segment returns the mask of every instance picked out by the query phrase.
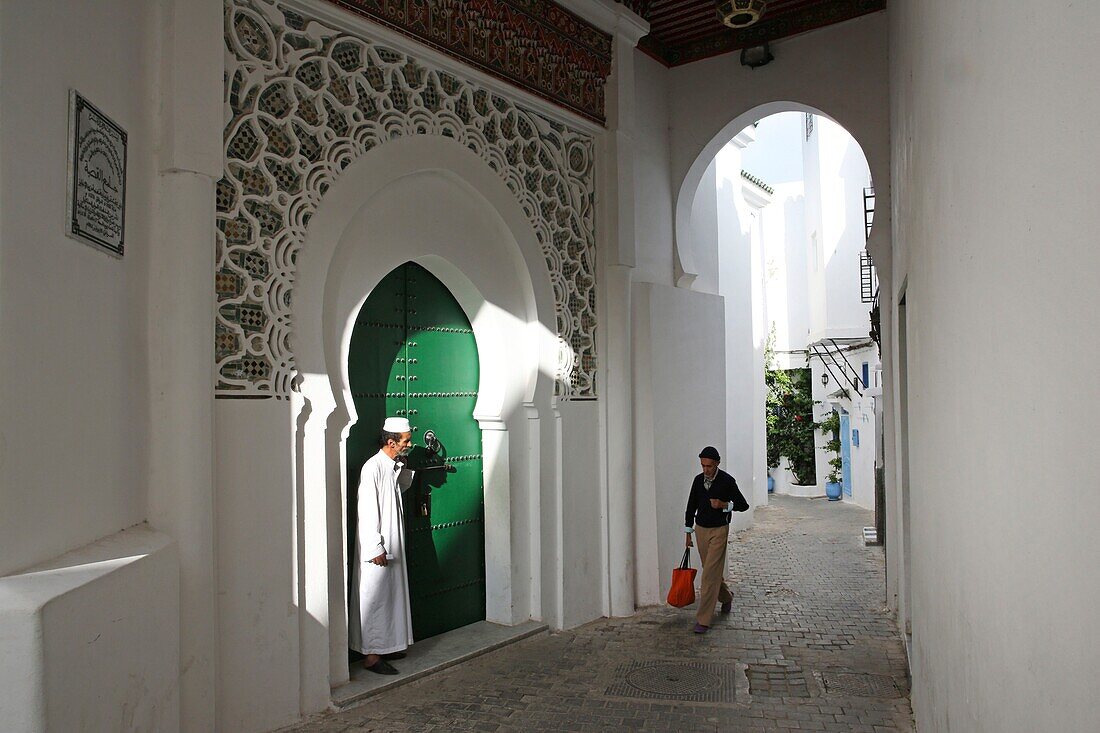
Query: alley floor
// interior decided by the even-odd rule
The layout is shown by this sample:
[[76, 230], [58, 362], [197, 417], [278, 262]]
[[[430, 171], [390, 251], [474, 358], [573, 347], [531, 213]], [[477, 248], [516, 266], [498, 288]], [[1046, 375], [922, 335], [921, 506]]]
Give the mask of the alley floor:
[[861, 528], [873, 524], [873, 513], [842, 502], [773, 496], [771, 506], [757, 510], [755, 527], [731, 537], [729, 564], [734, 603], [730, 616], [717, 615], [709, 634], [692, 634], [693, 612], [665, 607], [642, 610], [632, 618], [600, 620], [569, 631], [534, 637], [369, 699], [353, 709], [314, 717], [292, 730], [331, 733], [346, 731], [767, 731], [806, 730], [874, 733], [912, 730], [904, 648], [885, 605], [883, 549], [862, 545]]

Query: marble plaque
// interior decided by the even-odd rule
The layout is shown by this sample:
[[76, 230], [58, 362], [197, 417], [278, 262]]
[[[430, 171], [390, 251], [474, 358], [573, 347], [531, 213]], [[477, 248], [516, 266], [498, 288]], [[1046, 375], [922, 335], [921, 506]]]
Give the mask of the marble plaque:
[[69, 102], [69, 145], [67, 227], [68, 235], [119, 257], [124, 253], [125, 199], [127, 134], [124, 130], [87, 101], [77, 91], [71, 90]]

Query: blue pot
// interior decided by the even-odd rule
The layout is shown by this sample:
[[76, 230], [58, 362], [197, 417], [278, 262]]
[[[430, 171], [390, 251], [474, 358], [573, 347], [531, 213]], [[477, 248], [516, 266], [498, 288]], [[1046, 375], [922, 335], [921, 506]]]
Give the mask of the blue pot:
[[767, 490], [769, 494], [774, 493], [775, 487], [775, 480], [770, 474], [767, 478]]
[[840, 483], [826, 482], [826, 495], [829, 501], [836, 501], [840, 500], [842, 492], [842, 486]]

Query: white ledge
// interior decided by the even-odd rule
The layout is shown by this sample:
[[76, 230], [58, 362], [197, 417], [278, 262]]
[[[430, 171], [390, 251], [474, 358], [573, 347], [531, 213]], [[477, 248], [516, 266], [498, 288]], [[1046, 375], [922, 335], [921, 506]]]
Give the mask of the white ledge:
[[0, 578], [0, 658], [11, 661], [0, 669], [0, 716], [5, 731], [140, 730], [176, 731], [179, 724], [179, 564], [172, 539], [140, 524], [23, 571]]
[[141, 524], [122, 531], [25, 570], [0, 578], [0, 613], [16, 610], [37, 610], [51, 600], [90, 583], [128, 564], [160, 551], [173, 543], [168, 536]]

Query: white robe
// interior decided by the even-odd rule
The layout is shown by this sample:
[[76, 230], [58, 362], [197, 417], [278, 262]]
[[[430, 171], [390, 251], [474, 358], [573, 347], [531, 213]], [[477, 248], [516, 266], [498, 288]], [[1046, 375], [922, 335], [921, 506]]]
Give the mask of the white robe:
[[[384, 654], [404, 650], [413, 642], [408, 578], [406, 569], [402, 496], [402, 486], [408, 488], [413, 472], [406, 470], [397, 471], [395, 461], [380, 451], [363, 465], [358, 494], [358, 522], [352, 569], [352, 590], [349, 612], [349, 647], [363, 654]], [[387, 565], [383, 567], [369, 561], [383, 553], [387, 556]]]

